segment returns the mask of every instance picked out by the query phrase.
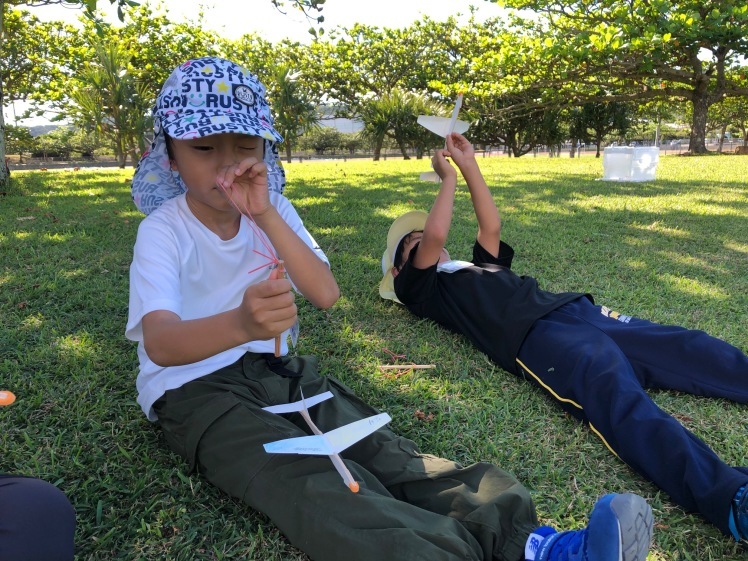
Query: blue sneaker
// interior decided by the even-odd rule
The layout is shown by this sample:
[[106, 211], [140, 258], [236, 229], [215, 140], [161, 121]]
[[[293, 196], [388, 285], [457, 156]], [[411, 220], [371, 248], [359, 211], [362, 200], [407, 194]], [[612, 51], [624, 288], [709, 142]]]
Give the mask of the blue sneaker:
[[[535, 561], [645, 561], [650, 547], [653, 521], [651, 509], [644, 499], [635, 494], [608, 494], [598, 500], [590, 516], [588, 525], [584, 530], [553, 533], [543, 539], [533, 557]], [[545, 527], [535, 531], [533, 535], [542, 535]]]
[[729, 526], [731, 532], [736, 541], [740, 541], [741, 539], [748, 540], [748, 485], [744, 485], [737, 492], [731, 503]]

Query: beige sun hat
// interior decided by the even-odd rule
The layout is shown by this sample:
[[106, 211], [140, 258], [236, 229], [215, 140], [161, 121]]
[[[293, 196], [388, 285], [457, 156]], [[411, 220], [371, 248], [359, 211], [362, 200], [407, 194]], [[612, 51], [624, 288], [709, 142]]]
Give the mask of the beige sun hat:
[[379, 286], [379, 293], [382, 298], [389, 299], [401, 303], [395, 294], [394, 285], [394, 279], [391, 270], [394, 265], [394, 257], [398, 246], [403, 238], [414, 231], [422, 231], [426, 223], [428, 217], [428, 213], [419, 210], [407, 212], [396, 219], [392, 224], [389, 229], [387, 237], [387, 247], [382, 257], [382, 268], [383, 276]]

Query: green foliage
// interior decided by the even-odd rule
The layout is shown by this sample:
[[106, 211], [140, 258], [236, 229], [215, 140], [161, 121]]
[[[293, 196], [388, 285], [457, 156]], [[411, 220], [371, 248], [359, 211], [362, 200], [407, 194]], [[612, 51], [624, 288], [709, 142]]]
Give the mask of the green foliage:
[[393, 92], [396, 88], [403, 91], [419, 93], [429, 91], [429, 82], [434, 81], [453, 83], [447, 77], [453, 66], [460, 58], [460, 51], [445, 52], [452, 42], [444, 43], [454, 32], [456, 21], [451, 18], [444, 22], [434, 22], [427, 17], [405, 29], [379, 28], [362, 24], [337, 30], [327, 42], [314, 42], [309, 49], [310, 68], [309, 75], [318, 82], [322, 91], [331, 99], [343, 104], [350, 115], [356, 115], [371, 98], [380, 98]]
[[570, 113], [571, 124], [570, 129], [570, 138], [581, 140], [585, 143], [594, 143], [596, 147], [596, 157], [600, 157], [603, 140], [610, 134], [615, 134], [621, 137], [625, 137], [631, 125], [632, 105], [619, 102], [587, 102], [579, 108], [573, 109]]
[[[27, 13], [5, 10], [9, 15], [7, 57], [0, 57], [0, 73], [10, 99], [28, 98], [49, 104], [61, 116], [74, 116], [78, 125], [97, 132], [118, 153], [130, 152], [134, 159], [146, 149], [147, 114], [160, 87], [175, 65], [196, 56], [219, 55], [239, 62], [257, 74], [269, 89], [278, 125], [285, 130], [287, 160], [299, 134], [314, 123], [311, 105], [334, 105], [337, 117], [366, 118], [368, 139], [379, 149], [391, 143], [402, 151], [412, 146], [420, 156], [439, 144], [438, 139], [413, 124], [413, 115], [440, 113], [438, 107], [415, 108], [410, 101], [420, 98], [449, 107], [458, 92], [465, 92], [464, 115], [474, 122], [472, 139], [488, 144], [506, 144], [516, 157], [530, 152], [538, 145], [551, 146], [576, 134], [600, 141], [605, 135], [622, 134], [619, 125], [608, 131], [610, 119], [599, 119], [569, 136], [567, 116], [583, 115], [588, 107], [611, 108], [630, 101], [638, 112], [639, 131], [668, 122], [667, 113], [691, 120], [691, 149], [700, 151], [707, 132], [728, 123], [737, 133], [746, 119], [729, 107], [740, 107], [748, 92], [746, 73], [748, 10], [742, 0], [703, 3], [692, 0], [635, 1], [625, 4], [611, 0], [548, 1], [544, 0], [505, 0], [506, 6], [535, 10], [537, 17], [523, 19], [515, 16], [459, 25], [455, 17], [439, 23], [426, 16], [403, 29], [380, 28], [363, 24], [329, 30], [307, 46], [287, 40], [272, 44], [251, 33], [233, 42], [205, 29], [205, 15], [201, 10], [186, 22], [175, 23], [161, 5], [117, 0], [123, 19], [116, 26], [84, 18], [81, 31], [60, 23], [42, 24]], [[103, 101], [101, 80], [91, 78], [92, 65], [103, 70], [102, 47], [119, 61], [123, 85], [108, 88], [109, 99], [129, 99], [121, 106]], [[322, 2], [306, 0], [276, 1], [279, 10], [301, 9], [312, 19], [321, 14]], [[648, 105], [657, 111], [641, 110]]]
[[[306, 560], [264, 516], [216, 490], [170, 452], [158, 428], [147, 422], [135, 400], [136, 349], [124, 336], [128, 302], [128, 272], [140, 214], [133, 208], [126, 171], [13, 172], [12, 186], [3, 197], [3, 219], [0, 223], [0, 386], [19, 397], [12, 406], [0, 408], [0, 471], [35, 475], [57, 484], [70, 498], [77, 512], [77, 559], [263, 560]], [[699, 517], [673, 505], [669, 498], [613, 456], [592, 432], [564, 414], [541, 391], [496, 367], [464, 339], [427, 322], [416, 321], [405, 309], [378, 296], [384, 238], [393, 218], [406, 210], [429, 208], [438, 186], [418, 181], [423, 161], [305, 162], [285, 166], [289, 180], [287, 194], [330, 259], [343, 295], [335, 307], [321, 312], [300, 300], [301, 334], [297, 352], [319, 356], [322, 373], [340, 378], [365, 400], [393, 416], [392, 428], [417, 442], [423, 451], [466, 463], [489, 460], [516, 474], [531, 492], [542, 522], [561, 528], [581, 528], [596, 498], [609, 491], [642, 493], [654, 509], [656, 523], [651, 561], [713, 560], [736, 561], [745, 558], [741, 547]], [[479, 161], [504, 219], [503, 238], [516, 248], [515, 271], [537, 277], [542, 287], [551, 291], [588, 290], [611, 309], [661, 322], [703, 329], [748, 351], [748, 324], [743, 319], [748, 305], [747, 156], [677, 158], [661, 157], [656, 181], [644, 183], [603, 182], [599, 159], [482, 157]], [[730, 465], [743, 465], [748, 454], [745, 435], [745, 405], [654, 390], [651, 397], [707, 443]], [[454, 258], [467, 256], [475, 235], [473, 210], [463, 185], [455, 198], [455, 217], [448, 246]], [[407, 355], [401, 363], [436, 364], [433, 370], [382, 373], [377, 366], [393, 362], [386, 350]]]
[[533, 11], [540, 17], [531, 22], [520, 20], [520, 27], [533, 30], [532, 49], [523, 51], [521, 57], [514, 59], [515, 65], [501, 70], [512, 75], [529, 66], [537, 70], [530, 76], [536, 87], [548, 88], [547, 95], [552, 98], [560, 92], [578, 104], [594, 96], [599, 89], [623, 92], [608, 101], [667, 99], [675, 96], [692, 104], [691, 151], [705, 152], [706, 119], [708, 107], [725, 97], [748, 95], [748, 88], [729, 73], [731, 69], [744, 66], [748, 48], [745, 31], [748, 26], [748, 5], [742, 0], [711, 1], [693, 0], [634, 0], [624, 3], [613, 0], [499, 0], [500, 4], [513, 8]]
[[446, 114], [446, 108], [427, 96], [415, 94], [396, 87], [380, 97], [373, 97], [364, 101], [359, 110], [359, 116], [364, 124], [363, 137], [374, 145], [374, 161], [378, 160], [386, 138], [392, 139], [405, 159], [409, 159], [407, 147], [415, 147], [419, 158], [428, 150], [444, 144], [442, 139], [417, 124], [417, 117], [422, 114], [429, 115]]
[[51, 158], [70, 159], [73, 150], [73, 146], [71, 140], [74, 134], [73, 130], [67, 127], [60, 127], [48, 133], [39, 136], [35, 139], [33, 156], [40, 157], [44, 159]]
[[275, 128], [284, 138], [283, 144], [286, 151], [287, 161], [291, 162], [292, 149], [296, 144], [299, 137], [306, 131], [316, 127], [319, 120], [315, 104], [311, 100], [311, 96], [298, 79], [302, 73], [294, 70], [292, 66], [285, 64], [278, 64], [271, 69], [271, 79], [268, 93], [269, 101], [275, 116]]
[[35, 143], [28, 128], [10, 125], [6, 125], [5, 129], [6, 151], [7, 154], [17, 154], [21, 163], [23, 162], [23, 157], [24, 153], [29, 153], [33, 150]]
[[134, 167], [144, 146], [140, 142], [151, 127], [150, 120], [147, 116], [150, 106], [150, 99], [142, 95], [130, 70], [130, 56], [116, 43], [97, 43], [95, 47], [95, 58], [82, 69], [74, 90], [70, 92], [71, 106], [71, 116], [81, 126], [88, 130], [93, 130], [111, 145], [120, 162], [120, 166], [124, 167], [126, 155], [130, 155]]
[[0, 58], [0, 76], [5, 101], [33, 99], [38, 99], [50, 93], [50, 84], [54, 84], [61, 76], [59, 61], [65, 59], [66, 37], [73, 27], [41, 21], [27, 11], [13, 10], [4, 2], [2, 6], [4, 13], [4, 32], [1, 44], [3, 54]]
[[476, 115], [471, 133], [472, 139], [483, 144], [496, 146], [505, 145], [515, 158], [531, 152], [538, 147], [543, 146], [554, 147], [563, 143], [567, 136], [561, 125], [560, 110], [553, 108], [544, 108], [512, 114], [512, 107], [516, 105], [524, 105], [527, 99], [537, 95], [537, 91], [515, 95], [507, 94], [494, 97], [490, 96], [480, 98], [471, 104], [470, 114]]
[[326, 153], [335, 153], [342, 148], [343, 142], [343, 135], [337, 130], [331, 127], [325, 127], [319, 126], [306, 131], [299, 141], [299, 147], [303, 150], [312, 150], [318, 155], [323, 155]]

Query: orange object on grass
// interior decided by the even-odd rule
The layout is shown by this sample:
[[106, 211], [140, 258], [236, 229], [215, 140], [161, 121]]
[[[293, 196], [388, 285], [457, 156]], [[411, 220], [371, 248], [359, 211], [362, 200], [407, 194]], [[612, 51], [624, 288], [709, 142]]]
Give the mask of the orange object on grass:
[[12, 392], [8, 391], [0, 391], [0, 406], [6, 406], [12, 404], [16, 400], [16, 396]]

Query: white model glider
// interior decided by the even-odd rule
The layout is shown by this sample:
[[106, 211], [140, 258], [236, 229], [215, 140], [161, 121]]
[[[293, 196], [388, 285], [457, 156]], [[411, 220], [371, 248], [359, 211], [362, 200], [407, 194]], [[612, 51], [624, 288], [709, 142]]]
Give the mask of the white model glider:
[[309, 417], [308, 408], [333, 397], [332, 393], [328, 391], [308, 399], [304, 398], [302, 392], [302, 400], [293, 403], [264, 407], [266, 411], [277, 414], [297, 412], [301, 414], [315, 435], [284, 439], [264, 444], [265, 451], [269, 453], [291, 454], [327, 455], [351, 491], [358, 492], [359, 486], [341, 459], [339, 453], [388, 423], [391, 419], [387, 412], [353, 422], [323, 434]]
[[[430, 131], [444, 138], [453, 132], [462, 134], [468, 130], [469, 126], [467, 122], [457, 119], [462, 104], [463, 94], [459, 93], [452, 113], [451, 118], [433, 116], [421, 115], [417, 118], [417, 123], [421, 125]], [[439, 182], [440, 178], [436, 172], [425, 172], [420, 175], [420, 179], [430, 181]]]

